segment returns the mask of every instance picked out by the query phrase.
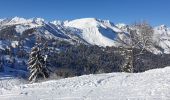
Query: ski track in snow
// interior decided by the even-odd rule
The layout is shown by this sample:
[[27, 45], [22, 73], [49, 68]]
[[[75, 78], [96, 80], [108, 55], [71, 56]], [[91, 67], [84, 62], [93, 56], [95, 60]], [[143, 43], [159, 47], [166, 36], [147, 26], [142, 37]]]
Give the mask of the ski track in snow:
[[44, 82], [29, 84], [25, 84], [21, 81], [23, 80], [15, 79], [2, 79], [0, 82], [1, 86], [0, 93], [0, 100], [169, 100], [170, 98], [170, 67], [165, 67], [167, 68], [160, 69], [156, 69], [144, 72], [145, 73], [111, 73], [105, 74], [89, 75], [85, 75], [77, 77], [63, 79], [57, 80], [52, 80]]

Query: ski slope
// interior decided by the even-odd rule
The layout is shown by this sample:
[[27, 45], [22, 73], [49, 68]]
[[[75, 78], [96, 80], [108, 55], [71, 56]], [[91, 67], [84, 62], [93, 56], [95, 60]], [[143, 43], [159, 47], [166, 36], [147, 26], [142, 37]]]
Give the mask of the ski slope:
[[[0, 81], [1, 85], [0, 92], [0, 100], [169, 100], [170, 98], [170, 67], [165, 67], [167, 68], [159, 69], [155, 69], [151, 70], [141, 73], [112, 73], [104, 74], [90, 75], [86, 75], [78, 77], [69, 78], [56, 80], [52, 80], [44, 82], [29, 84], [24, 84], [21, 79], [17, 82], [13, 81], [10, 81], [11, 79], [7, 79], [5, 78]], [[12, 85], [6, 85], [4, 84], [8, 84], [9, 81]], [[17, 83], [20, 82], [20, 84]]]

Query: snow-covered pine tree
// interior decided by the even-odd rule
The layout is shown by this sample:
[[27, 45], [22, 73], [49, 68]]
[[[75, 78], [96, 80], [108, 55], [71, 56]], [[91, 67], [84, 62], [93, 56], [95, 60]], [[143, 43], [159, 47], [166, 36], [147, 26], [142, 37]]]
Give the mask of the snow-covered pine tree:
[[36, 79], [42, 77], [44, 78], [48, 78], [49, 76], [49, 71], [46, 65], [46, 63], [47, 55], [42, 55], [45, 54], [41, 51], [44, 51], [39, 47], [41, 46], [37, 45], [33, 47], [31, 51], [30, 56], [28, 62], [28, 66], [29, 64], [28, 68], [30, 72], [29, 80], [30, 82], [34, 82], [38, 80]]

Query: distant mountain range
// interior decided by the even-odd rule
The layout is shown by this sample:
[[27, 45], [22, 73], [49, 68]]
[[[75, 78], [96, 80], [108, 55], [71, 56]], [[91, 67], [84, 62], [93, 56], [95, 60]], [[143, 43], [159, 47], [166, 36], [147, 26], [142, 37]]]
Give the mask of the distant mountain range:
[[[31, 47], [35, 44], [36, 38], [40, 36], [43, 37], [48, 40], [55, 40], [66, 41], [74, 45], [81, 43], [89, 45], [96, 45], [104, 47], [109, 46], [114, 46], [116, 47], [122, 45], [119, 41], [119, 40], [123, 40], [128, 39], [127, 35], [127, 29], [128, 25], [124, 24], [114, 24], [111, 22], [107, 20], [103, 20], [92, 18], [86, 18], [78, 19], [70, 21], [60, 21], [56, 20], [51, 22], [45, 21], [44, 19], [40, 18], [24, 19], [26, 18], [13, 17], [15, 18], [10, 18], [0, 19], [0, 49], [4, 49], [10, 46], [13, 46], [14, 48], [18, 45], [21, 40], [24, 44], [24, 48], [28, 50], [29, 51]], [[160, 25], [160, 26], [154, 28], [154, 35], [153, 40], [157, 47], [158, 45], [160, 49], [155, 49], [156, 47], [152, 50], [154, 54], [161, 53], [170, 53], [170, 28], [164, 25]]]

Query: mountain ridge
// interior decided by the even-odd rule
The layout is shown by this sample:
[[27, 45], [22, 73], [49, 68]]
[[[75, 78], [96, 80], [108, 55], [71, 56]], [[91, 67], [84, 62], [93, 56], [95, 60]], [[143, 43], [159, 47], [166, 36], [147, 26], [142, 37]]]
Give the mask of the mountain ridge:
[[[17, 17], [13, 17], [15, 18], [8, 18], [0, 19], [0, 31], [5, 28], [7, 27], [14, 26], [13, 32], [14, 30], [15, 32], [13, 33], [21, 34], [26, 31], [33, 29], [37, 31], [32, 34], [38, 34], [48, 39], [55, 39], [67, 41], [71, 43], [72, 44], [77, 44], [81, 43], [93, 45], [96, 45], [104, 47], [109, 46], [113, 46], [117, 47], [123, 45], [117, 40], [119, 39], [123, 40], [123, 41], [129, 37], [126, 36], [128, 25], [123, 23], [119, 24], [114, 24], [108, 20], [104, 20], [93, 18], [85, 18], [77, 19], [69, 21], [61, 21], [57, 20], [51, 21], [46, 21], [42, 18], [32, 18], [28, 19]], [[170, 29], [165, 25], [161, 25], [153, 28], [154, 32], [154, 40], [153, 38], [154, 43], [164, 49], [164, 53], [170, 53], [169, 47], [170, 47], [169, 43]]]

